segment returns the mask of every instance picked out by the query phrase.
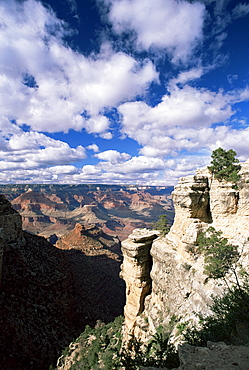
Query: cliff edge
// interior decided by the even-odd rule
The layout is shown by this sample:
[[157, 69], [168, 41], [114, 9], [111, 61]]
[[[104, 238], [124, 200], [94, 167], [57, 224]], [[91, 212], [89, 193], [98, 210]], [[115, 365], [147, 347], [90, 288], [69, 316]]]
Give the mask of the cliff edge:
[[[126, 283], [125, 329], [124, 339], [128, 344], [132, 337], [145, 341], [155, 333], [157, 327], [161, 325], [167, 326], [173, 317], [178, 322], [197, 319], [195, 313], [210, 314], [211, 295], [220, 295], [225, 288], [221, 280], [208, 279], [203, 272], [203, 256], [193, 253], [198, 234], [211, 226], [218, 230], [222, 231], [224, 237], [228, 238], [229, 242], [238, 246], [241, 256], [239, 261], [248, 271], [249, 265], [249, 230], [248, 226], [249, 218], [249, 161], [241, 164], [241, 178], [238, 184], [238, 188], [234, 189], [233, 184], [216, 180], [207, 169], [197, 171], [196, 175], [180, 179], [172, 194], [175, 210], [175, 219], [169, 233], [164, 237], [152, 237], [149, 248], [146, 239], [147, 230], [135, 230], [127, 240], [122, 243], [122, 249], [124, 257], [121, 274]], [[132, 299], [132, 294], [140, 288], [140, 292], [136, 294], [136, 299]], [[147, 268], [145, 280], [143, 266], [151, 266]], [[141, 282], [146, 286], [141, 294]], [[139, 240], [133, 237], [139, 233]]]

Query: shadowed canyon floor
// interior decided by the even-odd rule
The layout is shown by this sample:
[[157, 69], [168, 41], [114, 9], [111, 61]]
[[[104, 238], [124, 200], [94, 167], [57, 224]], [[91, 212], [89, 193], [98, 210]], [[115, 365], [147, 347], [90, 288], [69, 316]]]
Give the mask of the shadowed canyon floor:
[[0, 195], [0, 341], [0, 370], [43, 370], [56, 361], [62, 349], [81, 333], [86, 324], [94, 325], [98, 319], [108, 323], [123, 312], [125, 293], [124, 283], [119, 277], [120, 265], [121, 261], [119, 240], [107, 235], [95, 225], [87, 227], [77, 224], [73, 231], [61, 240], [57, 248], [48, 242], [42, 237], [30, 234], [22, 230], [21, 216], [14, 210], [4, 196]]

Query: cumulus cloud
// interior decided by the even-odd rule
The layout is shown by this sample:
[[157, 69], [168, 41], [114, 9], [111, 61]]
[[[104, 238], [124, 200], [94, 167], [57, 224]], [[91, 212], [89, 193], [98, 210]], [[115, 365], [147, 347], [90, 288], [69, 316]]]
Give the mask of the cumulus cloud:
[[92, 145], [88, 145], [86, 148], [89, 150], [91, 150], [95, 152], [95, 153], [99, 152], [99, 147], [95, 144], [90, 144]]
[[[122, 116], [122, 129], [124, 134], [135, 140], [141, 145], [140, 154], [153, 157], [164, 157], [168, 155], [175, 155], [183, 150], [192, 151], [197, 151], [204, 147], [211, 150], [222, 142], [223, 146], [227, 146], [227, 140], [234, 146], [239, 149], [239, 153], [244, 152], [247, 146], [246, 141], [242, 144], [241, 137], [243, 131], [233, 130], [228, 126], [223, 123], [227, 121], [235, 114], [235, 110], [231, 107], [237, 102], [248, 100], [248, 89], [241, 90], [225, 93], [223, 91], [215, 92], [205, 89], [199, 89], [186, 85], [181, 88], [174, 87], [169, 95], [165, 95], [160, 103], [154, 107], [151, 107], [144, 102], [128, 102], [120, 105], [119, 110]], [[230, 140], [233, 136], [234, 140]]]
[[121, 174], [126, 174], [135, 173], [140, 174], [141, 172], [146, 173], [150, 173], [156, 170], [161, 170], [165, 168], [165, 163], [163, 159], [143, 156], [140, 156], [136, 157], [136, 156], [122, 163], [118, 163], [108, 162], [103, 164], [99, 163], [98, 167], [104, 169], [105, 172], [113, 172]]
[[95, 116], [85, 121], [85, 127], [88, 133], [104, 133], [108, 130], [110, 123], [110, 122], [107, 117], [98, 115], [99, 116]]
[[57, 165], [59, 166], [54, 166], [48, 170], [54, 174], [59, 175], [63, 174], [64, 175], [72, 175], [78, 173], [79, 171], [75, 166], [71, 165]]
[[57, 140], [52, 139], [41, 133], [33, 132], [23, 132], [20, 134], [13, 135], [8, 139], [2, 137], [2, 141], [4, 144], [0, 149], [0, 158], [1, 156], [0, 166], [2, 170], [19, 169], [45, 168], [49, 166], [64, 165], [76, 162], [86, 158], [85, 149], [80, 145], [75, 148], [71, 148], [67, 143]]
[[[95, 182], [97, 181], [103, 183], [128, 183], [135, 184], [133, 183], [148, 184], [155, 185], [160, 175], [160, 171], [164, 170], [168, 166], [167, 161], [157, 158], [150, 158], [143, 156], [138, 156], [125, 160], [122, 157], [122, 162], [116, 163], [116, 161], [106, 160], [95, 165], [87, 165], [83, 166], [81, 172], [73, 176], [73, 181], [77, 182]], [[118, 157], [118, 152], [116, 154]]]
[[110, 9], [108, 17], [113, 26], [113, 30], [118, 34], [125, 32], [135, 32], [138, 47], [145, 50], [154, 49], [165, 49], [172, 57], [173, 62], [181, 61], [185, 62], [191, 54], [194, 48], [202, 38], [202, 31], [205, 12], [205, 6], [199, 2], [191, 3], [187, 1], [166, 0], [105, 0], [105, 3], [109, 5]]
[[78, 181], [82, 181], [93, 182], [97, 179], [104, 183], [128, 183], [135, 184], [133, 183], [152, 185], [159, 185], [163, 186], [176, 184], [179, 178], [193, 173], [196, 169], [205, 167], [210, 162], [210, 156], [202, 153], [199, 157], [187, 156], [164, 160], [162, 159], [143, 156], [134, 157], [126, 161], [120, 165], [109, 163], [100, 163], [96, 165], [86, 166], [83, 167], [81, 173], [77, 174], [75, 178], [77, 177]]
[[55, 166], [50, 168], [38, 169], [17, 169], [14, 171], [0, 171], [0, 182], [3, 183], [41, 183], [39, 184], [46, 183], [75, 183], [74, 178], [75, 174], [79, 170], [73, 166]]
[[107, 161], [112, 163], [113, 164], [121, 163], [131, 158], [131, 156], [127, 153], [121, 153], [115, 150], [108, 150], [97, 154], [95, 154], [95, 157], [101, 160]]
[[[229, 35], [226, 28], [233, 19], [247, 15], [249, 11], [246, 4], [240, 3], [226, 16], [227, 2], [192, 2], [184, 0], [98, 0], [107, 6], [106, 16], [111, 24], [117, 41], [115, 45], [102, 34], [102, 44], [97, 52], [85, 55], [70, 48], [66, 41], [71, 32], [67, 24], [56, 17], [51, 8], [45, 7], [38, 0], [1, 0], [0, 8], [0, 182], [48, 182], [68, 183], [91, 182], [116, 183], [136, 183], [156, 185], [172, 185], [179, 177], [193, 173], [197, 167], [203, 167], [209, 163], [211, 150], [221, 146], [225, 149], [235, 148], [241, 160], [247, 159], [249, 135], [245, 117], [236, 116], [235, 104], [249, 100], [249, 88], [230, 91], [212, 91], [207, 88], [196, 88], [202, 76], [218, 65], [214, 61], [211, 67], [202, 65], [201, 56], [197, 59], [193, 54], [195, 47], [206, 41], [208, 36], [217, 42], [212, 45], [212, 52], [217, 52]], [[63, 141], [52, 139], [44, 133], [62, 132], [70, 134], [71, 129], [78, 131], [85, 130], [89, 135], [86, 149], [80, 145], [73, 147]], [[158, 55], [167, 54], [174, 65], [171, 76], [166, 69], [160, 75], [152, 61], [141, 56], [154, 54]], [[203, 3], [211, 5], [215, 19], [209, 35], [203, 38], [204, 17], [208, 14]], [[107, 151], [106, 143], [102, 148], [102, 139], [119, 140], [121, 136], [127, 139], [128, 144], [124, 152], [113, 150], [111, 140]], [[158, 90], [159, 76], [165, 81], [170, 78], [166, 86], [168, 92], [159, 101], [146, 93]], [[133, 54], [128, 56], [128, 48], [120, 49], [124, 34], [128, 39], [126, 46], [134, 43]], [[87, 164], [79, 168], [86, 157], [86, 150], [92, 151], [95, 164]], [[73, 13], [77, 12], [76, 0], [67, 0], [66, 4]], [[136, 156], [132, 157], [129, 153], [130, 140], [135, 140]], [[227, 75], [231, 85], [240, 75]], [[134, 59], [138, 51], [143, 51], [139, 59]], [[97, 135], [99, 146], [93, 143]], [[236, 127], [239, 120], [244, 123]], [[195, 68], [190, 68], [190, 60]], [[114, 148], [118, 148], [116, 140]]]
[[221, 92], [216, 93], [203, 89], [197, 89], [186, 85], [181, 89], [175, 88], [170, 95], [165, 95], [162, 100], [157, 106], [153, 107], [148, 106], [145, 102], [128, 102], [120, 105], [119, 110], [123, 117], [123, 132], [130, 137], [133, 138], [143, 145], [148, 143], [154, 135], [159, 137], [165, 129], [169, 132], [176, 127], [181, 127], [198, 128], [207, 127], [215, 123], [224, 121], [233, 115], [233, 111], [230, 104], [232, 99], [229, 95], [224, 94]]
[[58, 20], [52, 10], [43, 7], [41, 3], [34, 0], [28, 0], [22, 3], [12, 0], [3, 0], [0, 5], [3, 22], [0, 32], [0, 62], [1, 68], [0, 81], [1, 85], [0, 98], [0, 115], [16, 121], [17, 125], [28, 124], [32, 130], [51, 132], [86, 129], [90, 133], [103, 134], [107, 132], [110, 123], [107, 118], [101, 115], [101, 111], [106, 107], [116, 105], [120, 102], [132, 98], [144, 92], [152, 81], [156, 81], [158, 76], [151, 61], [147, 60], [140, 62], [122, 52], [116, 53], [110, 49], [103, 48], [99, 54], [88, 57], [72, 50], [65, 44], [64, 39], [68, 34], [66, 26], [62, 21]]

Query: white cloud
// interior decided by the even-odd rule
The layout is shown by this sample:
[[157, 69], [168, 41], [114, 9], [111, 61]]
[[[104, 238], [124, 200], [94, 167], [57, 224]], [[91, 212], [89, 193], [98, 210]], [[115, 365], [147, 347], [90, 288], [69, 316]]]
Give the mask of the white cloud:
[[24, 132], [20, 134], [13, 135], [8, 139], [2, 138], [2, 143], [5, 144], [1, 146], [0, 154], [1, 158], [0, 166], [2, 170], [16, 169], [20, 168], [24, 169], [41, 168], [45, 168], [51, 165], [63, 165], [72, 163], [86, 158], [85, 149], [80, 145], [75, 148], [71, 148], [67, 143], [57, 140], [52, 139], [41, 133], [33, 132]]
[[226, 150], [233, 148], [232, 149], [236, 151], [240, 160], [243, 161], [247, 160], [249, 156], [249, 151], [248, 147], [249, 139], [249, 128], [241, 129], [235, 130], [237, 129], [231, 129], [228, 127], [218, 127], [214, 132], [213, 139], [212, 143], [210, 139], [210, 149], [212, 150], [216, 149], [220, 146]]
[[186, 176], [194, 173], [196, 169], [205, 167], [210, 162], [210, 156], [202, 154], [198, 157], [194, 156], [181, 156], [177, 158], [165, 160], [143, 156], [134, 157], [119, 165], [109, 163], [100, 163], [94, 166], [84, 166], [82, 170], [81, 174], [77, 174], [74, 178], [74, 180], [91, 182], [98, 181], [104, 183], [123, 183], [155, 185], [159, 185], [163, 186], [176, 184], [180, 176], [181, 177]]
[[115, 150], [108, 150], [97, 154], [95, 154], [95, 157], [101, 160], [107, 161], [112, 163], [113, 164], [121, 163], [131, 158], [131, 156], [127, 153], [121, 153]]
[[175, 88], [170, 95], [165, 95], [160, 103], [156, 107], [151, 107], [143, 102], [131, 102], [125, 103], [118, 108], [123, 117], [123, 132], [130, 137], [136, 140], [143, 145], [147, 145], [154, 137], [163, 139], [168, 133], [168, 137], [172, 135], [171, 130], [176, 127], [193, 128], [198, 129], [208, 127], [212, 124], [225, 121], [233, 115], [233, 111], [230, 104], [232, 98], [220, 92], [216, 93], [203, 89], [197, 89], [189, 86], [185, 86], [181, 89]]
[[235, 18], [239, 18], [247, 15], [248, 13], [249, 15], [249, 4], [242, 3], [238, 3], [240, 4], [237, 4], [235, 8], [233, 10], [233, 15]]
[[165, 163], [163, 159], [143, 156], [139, 156], [137, 157], [133, 157], [130, 159], [122, 163], [114, 163], [110, 162], [104, 163], [99, 163], [98, 167], [103, 169], [106, 172], [112, 173], [127, 174], [127, 175], [133, 173], [140, 174], [141, 176], [141, 172], [146, 173], [150, 173], [155, 171], [156, 170], [161, 170], [165, 168]]
[[86, 176], [91, 176], [91, 178], [94, 174], [94, 176], [98, 176], [101, 175], [102, 172], [101, 169], [98, 168], [98, 166], [90, 165], [85, 165], [82, 169], [82, 175], [88, 177]]
[[151, 184], [155, 184], [159, 177], [161, 172], [172, 165], [172, 161], [165, 161], [161, 159], [142, 156], [135, 157], [128, 159], [130, 156], [114, 151], [116, 153], [110, 153], [113, 151], [107, 151], [99, 154], [103, 154], [103, 158], [99, 158], [106, 162], [100, 162], [95, 165], [87, 165], [83, 166], [81, 173], [73, 176], [73, 181], [78, 182], [95, 182], [97, 181], [103, 183], [130, 183]]
[[41, 183], [39, 184], [46, 183], [74, 183], [74, 175], [77, 171], [77, 169], [70, 166], [57, 166], [43, 169], [18, 169], [14, 171], [0, 171], [0, 182], [3, 183]]
[[[108, 17], [116, 34], [123, 36], [123, 32], [129, 32], [128, 44], [135, 41], [139, 51], [146, 49], [159, 55], [167, 52], [173, 63], [192, 61], [196, 68], [179, 70], [178, 75], [170, 80], [167, 85], [168, 93], [162, 98], [160, 103], [150, 106], [147, 94], [152, 82], [159, 83], [159, 74], [154, 65], [149, 59], [137, 60], [124, 52], [117, 52], [120, 40], [115, 44], [105, 41], [98, 52], [87, 56], [73, 50], [63, 41], [68, 33], [66, 25], [48, 8], [43, 7], [42, 2], [34, 0], [19, 1], [13, 0], [1, 0], [0, 5], [0, 86], [0, 182], [47, 182], [70, 183], [89, 182], [118, 183], [141, 183], [155, 185], [172, 184], [181, 176], [193, 173], [196, 168], [205, 166], [209, 162], [211, 150], [221, 146], [225, 149], [234, 148], [242, 161], [248, 157], [249, 130], [241, 125], [238, 130], [231, 119], [235, 113], [234, 104], [249, 100], [249, 89], [216, 92], [189, 86], [191, 82], [195, 82], [217, 64], [214, 62], [212, 67], [202, 67], [200, 58], [196, 59], [193, 54], [194, 48], [204, 41], [202, 31], [205, 12], [204, 2], [180, 0], [103, 0], [109, 7]], [[94, 165], [86, 165], [79, 169], [73, 164], [86, 159], [86, 149], [81, 145], [74, 148], [62, 141], [52, 139], [41, 132], [67, 132], [71, 129], [79, 131], [83, 129], [93, 136], [86, 143], [93, 142], [93, 137], [99, 135], [98, 145], [92, 144], [87, 146], [98, 163]], [[231, 13], [225, 16], [227, 1], [213, 3], [215, 21], [210, 37], [215, 37], [216, 48], [221, 46], [228, 34], [225, 29], [232, 19]], [[131, 157], [128, 144], [125, 154], [114, 149], [103, 151], [101, 138], [119, 140], [121, 134], [136, 141], [139, 145], [137, 156]], [[235, 8], [232, 14], [234, 18], [248, 14], [248, 5], [240, 3]], [[75, 0], [67, 0], [67, 6], [72, 5], [72, 12], [77, 12]], [[236, 74], [227, 78], [231, 83], [235, 81]], [[23, 132], [23, 124], [27, 124], [29, 132]], [[235, 117], [238, 123], [240, 117]]]
[[88, 145], [86, 148], [89, 150], [91, 150], [95, 152], [95, 153], [99, 152], [99, 147], [95, 144], [90, 144], [92, 145]]
[[85, 127], [88, 133], [104, 133], [108, 130], [110, 123], [108, 119], [104, 116], [101, 116], [99, 115], [86, 120]]
[[247, 130], [233, 130], [224, 124], [236, 113], [232, 107], [235, 103], [248, 100], [248, 89], [240, 90], [224, 93], [223, 91], [215, 92], [205, 89], [198, 89], [186, 85], [179, 89], [173, 83], [174, 87], [169, 95], [165, 95], [160, 103], [154, 107], [150, 107], [144, 102], [128, 102], [123, 104], [119, 107], [119, 111], [122, 115], [122, 130], [124, 134], [135, 140], [141, 145], [140, 154], [149, 157], [155, 157], [162, 158], [170, 155], [177, 156], [183, 149], [191, 152], [198, 151], [204, 148], [211, 150], [215, 147], [222, 146], [228, 149], [235, 147], [241, 155], [247, 151], [247, 141], [243, 142], [242, 137], [244, 133], [247, 138]]
[[81, 146], [76, 147], [78, 148], [70, 148], [68, 144], [67, 143], [63, 143], [60, 147], [61, 148], [56, 148], [50, 147], [43, 149], [39, 149], [37, 153], [31, 154], [29, 156], [30, 160], [35, 162], [39, 164], [39, 163], [48, 165], [63, 164], [68, 164], [86, 158], [85, 151], [83, 147]]
[[84, 128], [91, 133], [106, 135], [110, 124], [107, 118], [100, 114], [105, 107], [112, 107], [123, 101], [133, 98], [147, 89], [151, 82], [157, 80], [158, 75], [151, 61], [138, 62], [133, 58], [122, 52], [116, 53], [110, 48], [103, 48], [99, 54], [88, 57], [74, 51], [64, 44], [63, 37], [67, 34], [63, 22], [57, 19], [53, 12], [43, 7], [41, 3], [34, 0], [29, 0], [20, 3], [13, 0], [3, 0], [0, 5], [3, 25], [0, 30], [0, 81], [1, 85], [0, 96], [0, 115], [16, 121], [18, 125], [26, 124], [30, 126], [32, 130], [52, 132], [61, 131], [67, 132], [69, 129], [80, 130]]
[[203, 75], [204, 71], [205, 70], [201, 67], [197, 67], [199, 68], [194, 68], [190, 70], [186, 71], [180, 73], [177, 78], [172, 79], [169, 84], [170, 84], [171, 88], [174, 88], [175, 85], [180, 84], [185, 84], [190, 81], [192, 81], [198, 79]]
[[151, 48], [160, 49], [166, 49], [172, 57], [173, 62], [181, 61], [185, 62], [191, 54], [194, 48], [202, 38], [202, 30], [205, 12], [205, 6], [199, 2], [191, 3], [187, 1], [166, 0], [104, 0], [110, 6], [109, 21], [112, 23], [113, 29], [117, 34], [121, 34], [122, 32], [133, 31], [136, 33], [138, 47], [147, 50]]
[[13, 134], [18, 134], [22, 132], [21, 128], [14, 123], [11, 123], [9, 119], [6, 117], [0, 117], [0, 132], [2, 136], [8, 137]]
[[62, 165], [60, 166], [54, 166], [51, 168], [49, 168], [49, 171], [53, 174], [59, 175], [63, 174], [64, 175], [68, 174], [70, 175], [78, 173], [79, 171], [75, 166], [71, 165]]

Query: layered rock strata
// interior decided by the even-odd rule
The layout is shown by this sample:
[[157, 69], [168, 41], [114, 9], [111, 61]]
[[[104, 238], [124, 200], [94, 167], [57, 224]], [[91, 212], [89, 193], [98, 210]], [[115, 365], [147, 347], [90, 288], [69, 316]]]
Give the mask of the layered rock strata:
[[150, 271], [152, 266], [152, 262], [150, 252], [153, 240], [159, 236], [159, 232], [142, 229], [135, 229], [129, 237], [129, 238], [122, 243], [123, 260], [123, 264], [121, 268], [121, 277], [126, 281], [126, 304], [124, 310], [126, 322], [126, 333], [124, 340], [127, 346], [133, 337], [137, 319], [144, 309], [144, 302], [145, 298], [151, 291], [151, 284]]
[[[249, 174], [249, 161], [241, 164], [241, 179], [236, 189], [232, 183], [220, 182], [213, 178], [207, 170], [199, 170], [195, 176], [191, 176], [180, 179], [172, 194], [175, 208], [175, 219], [169, 233], [166, 237], [160, 237], [154, 240], [147, 252], [147, 261], [141, 246], [129, 238], [122, 243], [124, 256], [131, 250], [134, 257], [124, 258], [122, 273], [127, 285], [127, 290], [125, 314], [125, 337], [128, 338], [132, 335], [139, 339], [144, 340], [152, 335], [160, 325], [167, 326], [172, 319], [178, 322], [196, 319], [196, 313], [210, 314], [211, 295], [221, 294], [224, 289], [222, 281], [210, 279], [203, 273], [203, 257], [195, 253], [197, 236], [200, 232], [205, 230], [210, 226], [222, 231], [224, 236], [232, 243], [238, 246], [241, 254], [240, 262], [247, 270], [249, 265], [249, 246], [248, 242], [249, 232], [248, 224], [249, 220], [249, 186], [248, 182]], [[142, 258], [144, 265], [148, 265], [146, 281], [150, 281], [145, 296], [137, 288], [137, 281], [134, 277], [138, 268], [136, 263]], [[140, 238], [146, 235], [146, 231], [140, 230]], [[132, 305], [131, 301], [130, 292], [133, 292]], [[175, 338], [179, 333], [175, 329]], [[143, 303], [140, 302], [143, 295]]]

